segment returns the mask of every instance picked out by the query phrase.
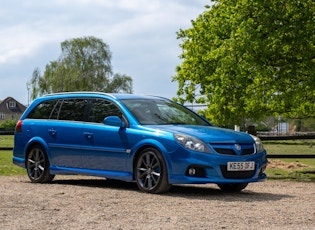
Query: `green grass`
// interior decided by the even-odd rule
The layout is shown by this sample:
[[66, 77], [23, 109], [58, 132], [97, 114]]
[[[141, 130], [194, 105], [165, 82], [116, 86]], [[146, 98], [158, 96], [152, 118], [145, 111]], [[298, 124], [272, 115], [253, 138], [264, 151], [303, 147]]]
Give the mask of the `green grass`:
[[[16, 175], [26, 175], [26, 170], [13, 164], [12, 159], [12, 154], [13, 154], [12, 150], [0, 150], [0, 176], [3, 175], [9, 176]], [[13, 147], [14, 143], [14, 136], [12, 135], [0, 135], [0, 147]]]
[[1, 151], [0, 149], [0, 176], [3, 175], [9, 176], [16, 175], [26, 175], [26, 170], [20, 167], [16, 166], [12, 163], [12, 151]]
[[291, 180], [305, 182], [315, 182], [315, 172], [313, 171], [294, 170], [290, 171], [291, 170], [281, 169], [267, 169], [266, 173], [267, 175], [268, 180], [280, 180], [278, 179], [285, 180]]
[[[279, 168], [267, 168], [266, 172], [269, 179], [282, 179], [302, 181], [310, 181], [315, 182], [315, 159], [309, 158], [301, 158], [297, 159], [293, 158], [287, 159], [282, 159], [284, 158], [278, 159], [270, 158], [269, 161], [277, 160], [286, 163], [287, 167]], [[264, 141], [263, 143], [268, 155], [277, 154], [292, 154], [296, 155], [303, 154], [315, 154], [315, 140], [290, 140], [288, 141]], [[308, 167], [301, 167], [289, 168], [290, 164], [295, 164], [300, 163]]]
[[268, 154], [272, 155], [273, 154], [314, 154], [315, 156], [315, 140], [293, 140], [291, 141], [265, 141], [263, 142], [264, 146], [266, 149]]
[[[269, 179], [282, 179], [289, 180], [304, 181], [308, 181], [315, 182], [315, 159], [303, 159], [299, 158], [293, 159], [295, 158], [292, 158], [288, 159], [269, 159], [269, 161], [271, 161], [269, 165], [274, 165], [274, 160], [277, 164], [281, 163], [286, 167], [272, 168], [267, 167], [266, 173]], [[290, 166], [297, 166], [301, 165], [303, 166], [290, 168]]]
[[[303, 158], [297, 159], [292, 158], [288, 159], [282, 159], [284, 158], [278, 159], [270, 158], [269, 161], [277, 160], [284, 163], [288, 167], [279, 168], [267, 168], [266, 173], [269, 179], [281, 179], [303, 181], [310, 181], [315, 182], [315, 159], [307, 158], [301, 159]], [[315, 154], [315, 140], [290, 140], [288, 141], [264, 141], [264, 146], [266, 149], [268, 155], [277, 154], [292, 154], [296, 155], [303, 154]], [[300, 167], [290, 168], [290, 164], [297, 164], [300, 163], [308, 167]]]
[[0, 135], [0, 147], [13, 147], [14, 140], [14, 136], [12, 135]]

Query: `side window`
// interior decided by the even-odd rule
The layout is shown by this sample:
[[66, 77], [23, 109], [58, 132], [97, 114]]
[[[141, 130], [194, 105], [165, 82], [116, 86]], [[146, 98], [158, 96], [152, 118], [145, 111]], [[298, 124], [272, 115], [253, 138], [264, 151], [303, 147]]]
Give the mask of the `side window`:
[[87, 121], [90, 122], [103, 123], [104, 118], [110, 116], [117, 116], [121, 118], [123, 117], [122, 113], [118, 107], [116, 105], [109, 101], [102, 99], [93, 99], [92, 101], [92, 105]]
[[58, 100], [51, 100], [49, 101], [45, 101], [36, 106], [28, 115], [27, 118], [32, 119], [49, 119], [50, 117], [50, 115], [57, 101]]
[[61, 107], [59, 113], [58, 119], [61, 120], [84, 121], [85, 121], [85, 112], [87, 107], [88, 101], [87, 99], [66, 99], [62, 101]]
[[60, 109], [60, 107], [62, 103], [63, 100], [58, 100], [58, 101], [55, 105], [53, 110], [50, 115], [50, 119], [54, 119], [57, 120], [58, 118], [59, 113]]

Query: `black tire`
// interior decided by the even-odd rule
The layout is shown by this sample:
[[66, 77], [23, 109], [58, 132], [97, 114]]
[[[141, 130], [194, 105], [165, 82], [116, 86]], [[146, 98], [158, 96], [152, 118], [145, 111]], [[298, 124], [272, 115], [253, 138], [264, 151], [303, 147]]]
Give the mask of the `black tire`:
[[34, 145], [29, 149], [26, 160], [26, 167], [28, 176], [32, 183], [47, 183], [52, 181], [55, 175], [50, 174], [50, 171], [49, 166], [50, 166], [46, 151], [45, 150], [41, 145]]
[[161, 193], [166, 192], [172, 187], [168, 182], [168, 174], [166, 165], [164, 160], [159, 151], [153, 148], [147, 148], [142, 151], [139, 155], [136, 161], [134, 172], [135, 172], [135, 177], [137, 185], [141, 191], [149, 193]]
[[248, 184], [249, 183], [231, 183], [229, 184], [218, 184], [219, 188], [224, 192], [231, 192], [231, 193], [235, 192], [239, 192], [246, 188]]

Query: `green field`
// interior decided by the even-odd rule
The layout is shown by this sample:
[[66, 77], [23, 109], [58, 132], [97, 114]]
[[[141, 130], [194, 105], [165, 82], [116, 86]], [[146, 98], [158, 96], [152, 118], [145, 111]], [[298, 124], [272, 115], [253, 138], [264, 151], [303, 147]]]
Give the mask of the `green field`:
[[[283, 159], [277, 159], [269, 158], [270, 163], [267, 169], [267, 175], [269, 179], [290, 179], [302, 181], [311, 181], [315, 182], [315, 159], [306, 158], [306, 159], [297, 158]], [[296, 140], [292, 141], [264, 141], [264, 145], [267, 151], [268, 155], [277, 154], [315, 154], [315, 140]], [[25, 170], [12, 164], [12, 151], [0, 151], [0, 175], [17, 175], [26, 174]], [[13, 147], [13, 135], [0, 135], [0, 147]]]
[[0, 135], [0, 147], [13, 147], [14, 137], [13, 135]]
[[[269, 179], [291, 179], [302, 181], [310, 181], [315, 182], [315, 158], [283, 158], [279, 159], [269, 158], [270, 163], [267, 170], [267, 175]], [[293, 140], [291, 141], [264, 141], [264, 147], [266, 148], [268, 155], [277, 154], [310, 155], [315, 155], [315, 140]], [[277, 167], [271, 167], [275, 165]]]
[[1, 151], [0, 149], [0, 176], [4, 175], [8, 176], [17, 175], [26, 175], [26, 170], [20, 167], [13, 165], [12, 160], [12, 151]]
[[314, 154], [315, 156], [315, 140], [293, 140], [291, 141], [265, 141], [263, 142], [264, 146], [266, 149], [268, 154], [272, 155], [273, 154]]

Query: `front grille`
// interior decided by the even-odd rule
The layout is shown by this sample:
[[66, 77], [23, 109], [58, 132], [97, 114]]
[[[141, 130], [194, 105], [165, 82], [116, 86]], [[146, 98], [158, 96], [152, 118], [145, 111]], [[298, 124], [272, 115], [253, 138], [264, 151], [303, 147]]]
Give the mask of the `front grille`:
[[236, 155], [235, 151], [233, 149], [221, 148], [214, 148], [214, 150], [218, 153], [226, 155]]
[[247, 149], [243, 149], [242, 154], [243, 155], [249, 155], [254, 153], [255, 151], [255, 149], [253, 148], [249, 148]]
[[[243, 179], [252, 178], [254, 175], [256, 170], [255, 169], [250, 171], [227, 171], [227, 165], [220, 165], [221, 171], [224, 178], [231, 179]], [[256, 169], [256, 166], [255, 167]]]
[[216, 146], [212, 144], [213, 147], [216, 152], [220, 154], [227, 155], [250, 155], [255, 153], [255, 148], [252, 146], [254, 145], [241, 145], [240, 144], [241, 148], [240, 150], [236, 150], [235, 147], [235, 145], [218, 145]]

